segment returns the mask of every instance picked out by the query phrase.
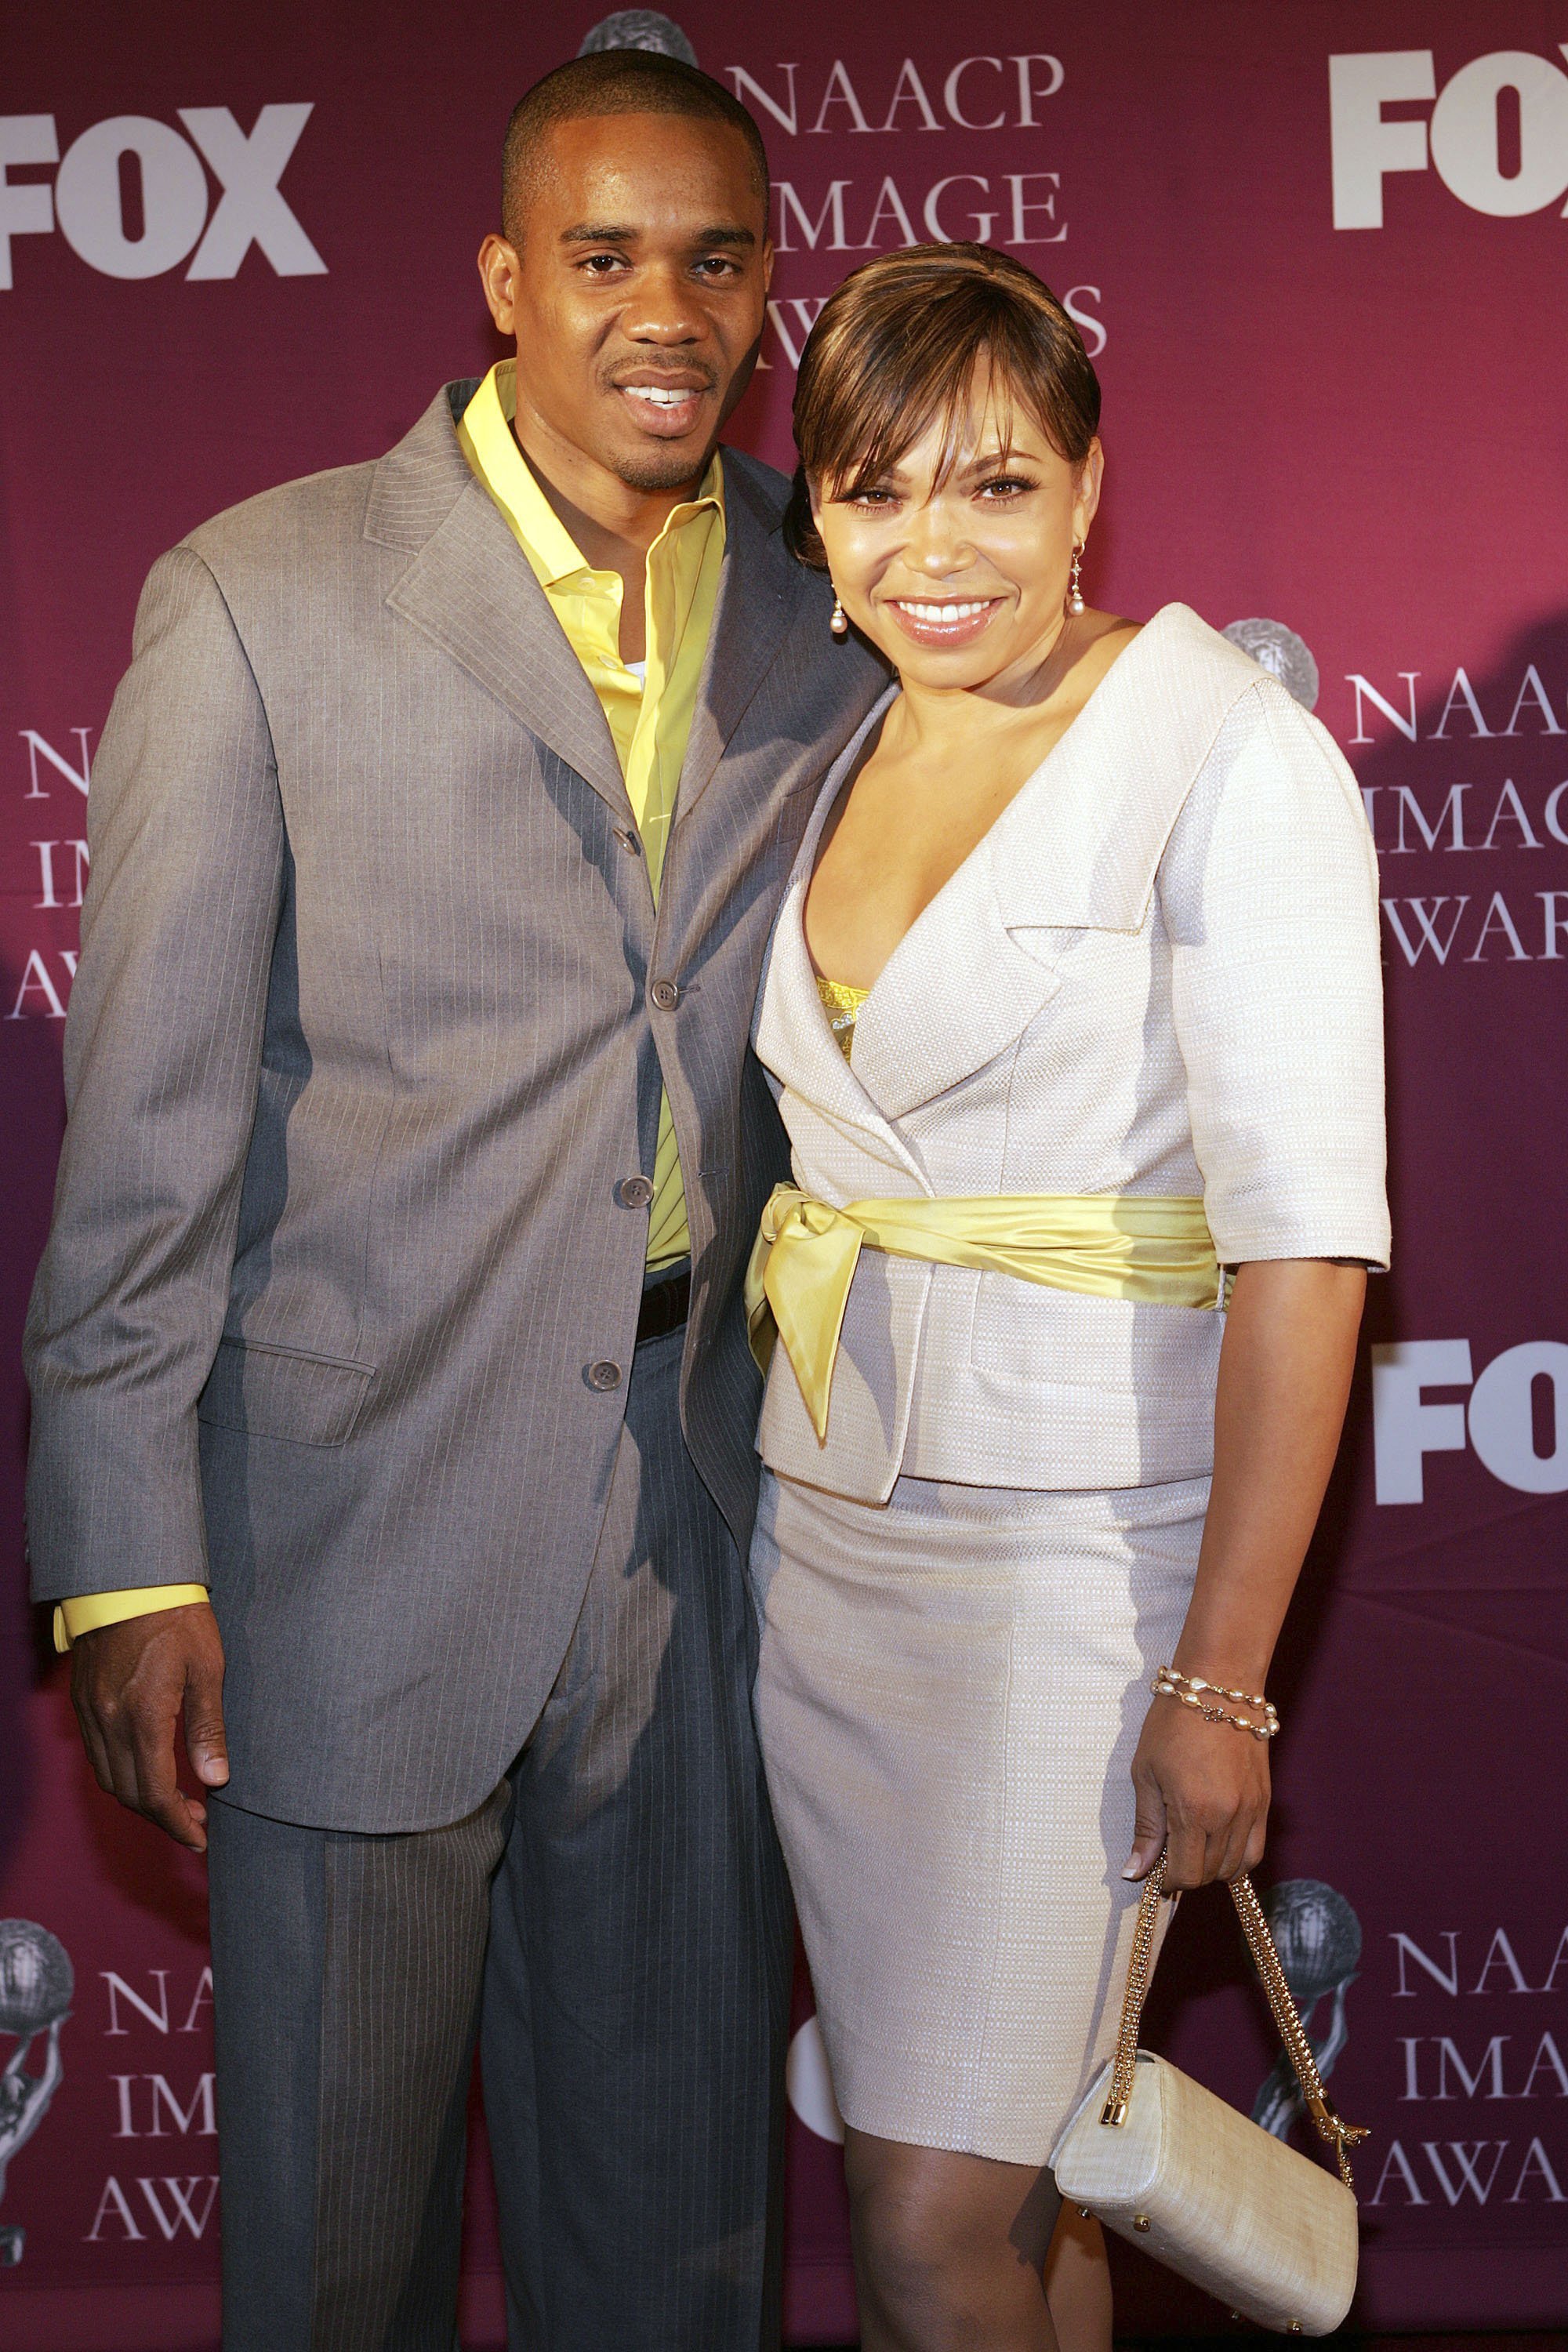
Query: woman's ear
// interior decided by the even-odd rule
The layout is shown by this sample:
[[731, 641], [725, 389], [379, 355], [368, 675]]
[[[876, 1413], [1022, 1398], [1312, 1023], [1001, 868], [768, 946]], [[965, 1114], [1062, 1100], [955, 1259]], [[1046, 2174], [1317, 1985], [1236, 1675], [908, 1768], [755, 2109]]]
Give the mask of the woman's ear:
[[1080, 544], [1086, 543], [1099, 505], [1103, 478], [1104, 462], [1102, 445], [1096, 436], [1091, 441], [1080, 469], [1073, 512], [1073, 530], [1075, 540]]

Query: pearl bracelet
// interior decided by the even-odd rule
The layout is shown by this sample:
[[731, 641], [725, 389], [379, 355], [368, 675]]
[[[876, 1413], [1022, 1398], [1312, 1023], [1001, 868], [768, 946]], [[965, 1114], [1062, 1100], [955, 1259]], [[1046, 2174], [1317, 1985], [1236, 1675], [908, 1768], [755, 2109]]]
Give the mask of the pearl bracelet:
[[[1205, 1721], [1224, 1722], [1265, 1742], [1276, 1737], [1280, 1727], [1277, 1710], [1266, 1696], [1215, 1685], [1202, 1676], [1184, 1676], [1173, 1667], [1162, 1665], [1150, 1686], [1152, 1695], [1169, 1696], [1201, 1713]], [[1262, 1712], [1264, 1723], [1255, 1724], [1224, 1707], [1207, 1703], [1203, 1694], [1210, 1694], [1215, 1699], [1227, 1699]]]

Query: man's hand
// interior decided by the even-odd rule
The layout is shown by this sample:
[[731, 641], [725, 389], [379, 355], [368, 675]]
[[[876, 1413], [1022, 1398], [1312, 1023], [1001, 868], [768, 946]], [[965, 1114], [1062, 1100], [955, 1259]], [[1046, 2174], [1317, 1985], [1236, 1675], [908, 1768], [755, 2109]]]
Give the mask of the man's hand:
[[178, 1843], [198, 1853], [206, 1849], [206, 1807], [181, 1792], [176, 1782], [176, 1727], [183, 1713], [186, 1752], [196, 1777], [206, 1788], [221, 1788], [229, 1777], [222, 1708], [224, 1654], [216, 1620], [210, 1606], [189, 1604], [154, 1612], [82, 1634], [73, 1644], [72, 1698], [88, 1753], [100, 1787], [157, 1824]]

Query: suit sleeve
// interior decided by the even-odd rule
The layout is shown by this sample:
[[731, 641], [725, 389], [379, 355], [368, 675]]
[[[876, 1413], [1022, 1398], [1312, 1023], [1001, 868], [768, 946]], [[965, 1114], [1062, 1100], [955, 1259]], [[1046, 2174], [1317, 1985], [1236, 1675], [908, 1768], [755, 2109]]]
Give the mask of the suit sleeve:
[[25, 1354], [34, 1404], [27, 1518], [35, 1596], [42, 1601], [207, 1580], [195, 1410], [216, 1353], [227, 1303], [243, 1171], [257, 1102], [268, 984], [283, 887], [285, 835], [273, 753], [260, 695], [226, 605], [205, 563], [179, 548], [153, 567], [139, 606], [132, 665], [116, 695], [94, 766], [89, 809], [90, 874], [65, 1045], [68, 1125], [48, 1241], [29, 1312]]
[[1246, 695], [1225, 724], [1168, 842], [1157, 886], [1172, 950], [1173, 1018], [1186, 1072], [1190, 1124], [1220, 1262], [1344, 1256], [1385, 1267], [1391, 1248], [1386, 1202], [1382, 1001], [1375, 856], [1352, 774], [1325, 730], [1270, 680]]

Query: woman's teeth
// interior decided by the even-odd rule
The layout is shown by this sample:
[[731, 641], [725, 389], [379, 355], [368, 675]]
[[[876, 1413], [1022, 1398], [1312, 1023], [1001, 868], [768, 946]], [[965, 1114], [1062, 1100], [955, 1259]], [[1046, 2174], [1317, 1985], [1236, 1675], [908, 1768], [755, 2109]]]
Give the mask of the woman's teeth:
[[900, 609], [923, 623], [933, 625], [961, 621], [978, 616], [988, 609], [990, 600], [961, 603], [918, 604], [906, 600], [899, 600]]

